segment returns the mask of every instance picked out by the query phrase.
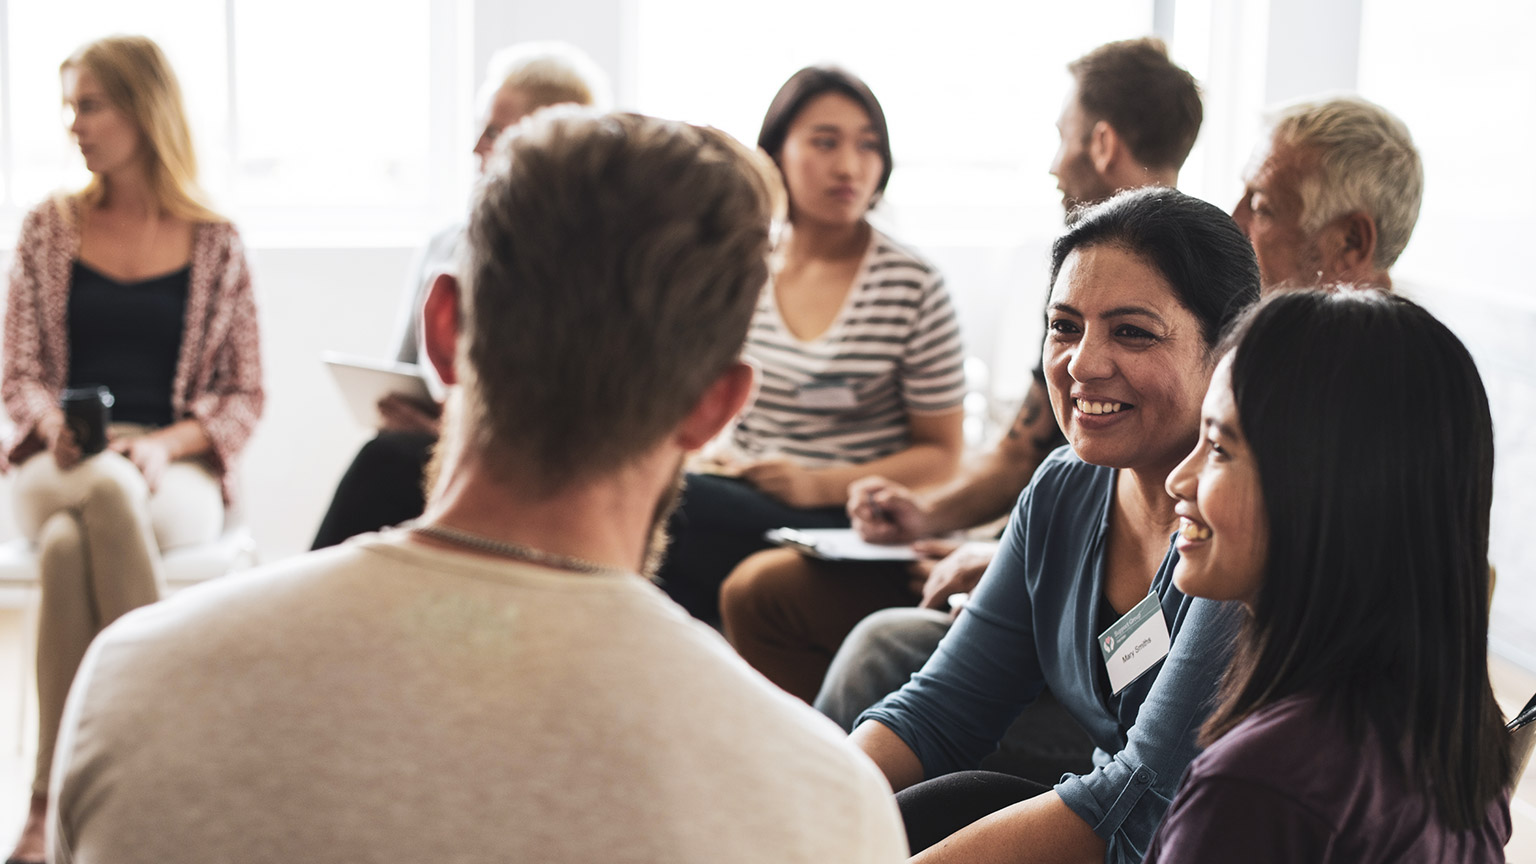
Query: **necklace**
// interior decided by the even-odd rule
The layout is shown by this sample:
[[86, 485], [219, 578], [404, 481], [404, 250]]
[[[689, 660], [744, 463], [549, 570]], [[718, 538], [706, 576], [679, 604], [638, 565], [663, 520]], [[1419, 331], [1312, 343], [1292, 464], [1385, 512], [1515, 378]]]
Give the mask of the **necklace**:
[[557, 569], [591, 574], [628, 572], [619, 568], [597, 564], [580, 558], [547, 552], [533, 547], [488, 538], [440, 524], [413, 522], [407, 526], [411, 532], [463, 547], [490, 553], [502, 557]]

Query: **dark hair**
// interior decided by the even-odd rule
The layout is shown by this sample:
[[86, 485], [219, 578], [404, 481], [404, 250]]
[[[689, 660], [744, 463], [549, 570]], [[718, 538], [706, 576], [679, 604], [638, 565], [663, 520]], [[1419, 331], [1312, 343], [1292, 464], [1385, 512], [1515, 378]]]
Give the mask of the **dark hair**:
[[767, 109], [760, 131], [757, 143], [782, 170], [780, 159], [783, 146], [791, 125], [808, 103], [815, 98], [830, 92], [841, 94], [859, 104], [867, 114], [878, 138], [878, 147], [884, 166], [876, 191], [877, 195], [885, 190], [893, 168], [887, 123], [880, 103], [866, 84], [857, 76], [839, 67], [829, 65], [805, 67], [794, 74], [782, 85]]
[[761, 287], [766, 282], [774, 179], [765, 160], [720, 131], [646, 117], [557, 107], [541, 110], [499, 140], [478, 190], [461, 256], [467, 367], [457, 392], [481, 451], [551, 490], [614, 469], [656, 445], [693, 408], [708, 386], [739, 356]]
[[1373, 725], [1391, 758], [1402, 753], [1420, 788], [1433, 797], [1446, 824], [1457, 831], [1482, 823], [1486, 806], [1510, 781], [1509, 741], [1488, 679], [1486, 658], [1490, 587], [1487, 553], [1493, 484], [1493, 436], [1488, 400], [1473, 359], [1460, 341], [1427, 311], [1403, 298], [1373, 290], [1347, 289], [1278, 293], [1242, 320], [1223, 344], [1235, 344], [1230, 376], [1240, 427], [1257, 465], [1269, 527], [1265, 574], [1203, 738], [1211, 741], [1263, 706], [1297, 693], [1315, 694], [1344, 718], [1354, 738]]
[[1160, 272], [1173, 288], [1180, 303], [1200, 321], [1205, 344], [1214, 347], [1224, 327], [1259, 298], [1260, 271], [1250, 242], [1229, 215], [1213, 205], [1168, 187], [1150, 187], [1122, 192], [1098, 204], [1074, 212], [1072, 224], [1053, 244], [1050, 283], [1054, 285], [1067, 256], [1076, 249], [1111, 244], [1135, 253]]
[[1179, 170], [1193, 147], [1204, 117], [1199, 88], [1193, 76], [1170, 60], [1165, 44], [1158, 38], [1148, 38], [1106, 43], [1068, 64], [1067, 68], [1077, 82], [1077, 102], [1092, 119], [1106, 121], [1126, 143], [1137, 160], [1151, 168]]

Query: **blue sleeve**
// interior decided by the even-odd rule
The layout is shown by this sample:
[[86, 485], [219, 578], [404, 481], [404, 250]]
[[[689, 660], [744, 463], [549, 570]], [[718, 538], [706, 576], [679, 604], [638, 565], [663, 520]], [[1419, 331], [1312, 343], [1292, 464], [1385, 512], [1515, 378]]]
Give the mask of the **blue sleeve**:
[[1201, 750], [1196, 744], [1199, 728], [1209, 714], [1216, 685], [1227, 664], [1241, 613], [1236, 605], [1192, 598], [1172, 628], [1173, 645], [1127, 736], [1127, 744], [1106, 764], [1085, 775], [1068, 775], [1054, 788], [1065, 803], [1109, 844], [1105, 860], [1111, 864], [1136, 864], [1142, 860], [1187, 766]]
[[858, 721], [876, 720], [892, 730], [918, 756], [927, 778], [976, 767], [980, 759], [994, 751], [1012, 721], [1045, 687], [1036, 648], [1024, 524], [1030, 498], [1035, 489], [1033, 485], [1022, 495], [994, 558], [961, 616], [922, 669], [901, 689], [861, 715]]

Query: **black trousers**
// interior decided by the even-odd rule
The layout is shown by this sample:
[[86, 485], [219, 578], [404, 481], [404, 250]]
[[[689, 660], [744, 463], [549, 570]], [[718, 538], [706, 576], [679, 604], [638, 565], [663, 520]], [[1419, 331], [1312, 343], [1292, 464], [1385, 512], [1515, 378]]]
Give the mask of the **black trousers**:
[[361, 448], [340, 481], [315, 537], [312, 549], [319, 549], [339, 544], [355, 535], [372, 532], [419, 517], [424, 509], [423, 475], [437, 437], [431, 434], [383, 431]]
[[762, 538], [766, 531], [780, 527], [813, 528], [848, 527], [849, 520], [843, 507], [800, 509], [784, 505], [743, 481], [718, 475], [688, 474], [681, 505], [669, 520], [668, 531], [671, 539], [658, 576], [664, 590], [695, 617], [719, 627], [719, 589], [724, 580], [741, 560], [772, 545]]
[[905, 826], [912, 855], [922, 851], [984, 817], [1012, 805], [1050, 791], [1050, 787], [1010, 775], [984, 771], [964, 771], [945, 775], [914, 785], [897, 794], [897, 801]]

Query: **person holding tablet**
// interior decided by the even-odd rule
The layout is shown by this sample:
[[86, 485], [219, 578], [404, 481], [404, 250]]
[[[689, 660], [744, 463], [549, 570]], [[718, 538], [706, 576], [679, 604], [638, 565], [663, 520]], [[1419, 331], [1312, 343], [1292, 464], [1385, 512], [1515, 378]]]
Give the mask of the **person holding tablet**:
[[[376, 436], [363, 445], [339, 482], [311, 545], [315, 549], [338, 545], [353, 536], [374, 531], [420, 516], [425, 506], [424, 475], [439, 434], [439, 404], [392, 393], [377, 404], [383, 423]], [[595, 62], [574, 46], [560, 42], [528, 42], [505, 48], [492, 57], [478, 100], [483, 126], [474, 148], [477, 172], [483, 172], [486, 159], [500, 134], [537, 109], [557, 104], [603, 105], [607, 100], [606, 78]], [[455, 269], [464, 225], [458, 223], [434, 235], [419, 256], [401, 308], [396, 362], [420, 365], [420, 314], [427, 291], [437, 274]]]

